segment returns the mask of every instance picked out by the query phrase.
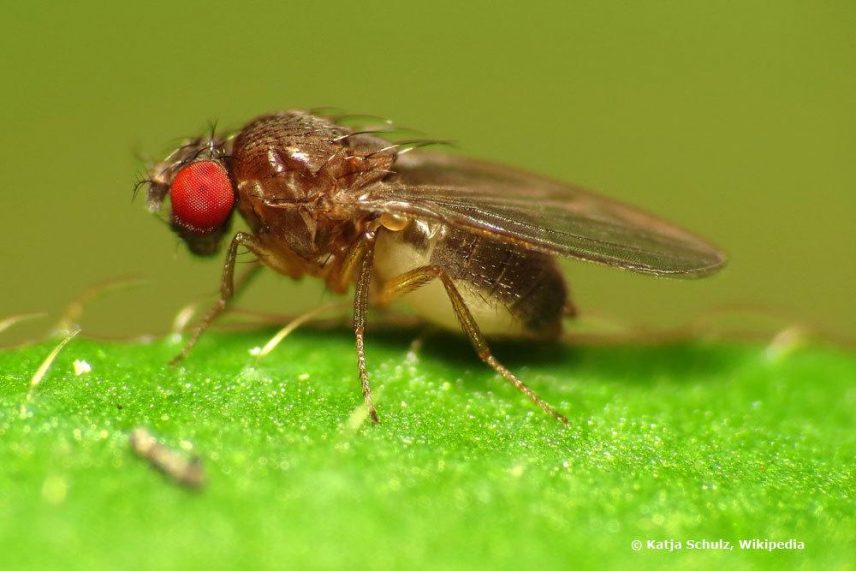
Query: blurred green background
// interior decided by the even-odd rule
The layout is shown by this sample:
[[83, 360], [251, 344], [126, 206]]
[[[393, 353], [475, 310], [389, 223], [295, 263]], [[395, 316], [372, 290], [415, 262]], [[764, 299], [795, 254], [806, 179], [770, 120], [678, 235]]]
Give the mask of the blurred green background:
[[[148, 285], [103, 299], [89, 308], [83, 326], [96, 334], [165, 331], [179, 306], [218, 289], [221, 262], [194, 260], [139, 200], [131, 203], [131, 188], [142, 167], [134, 152], [161, 156], [177, 137], [198, 133], [212, 120], [231, 127], [271, 110], [327, 106], [386, 116], [435, 137], [455, 139], [465, 154], [510, 163], [581, 184], [643, 207], [700, 233], [726, 249], [732, 262], [720, 276], [697, 282], [658, 280], [570, 262], [567, 270], [579, 306], [636, 322], [663, 325], [684, 323], [712, 307], [733, 303], [775, 308], [789, 319], [818, 324], [844, 337], [856, 334], [856, 228], [856, 65], [856, 3], [849, 1], [619, 2], [615, 1], [490, 3], [434, 1], [430, 2], [288, 2], [6, 3], [0, 26], [3, 88], [0, 92], [0, 221], [5, 237], [0, 246], [4, 267], [0, 284], [0, 317], [31, 311], [58, 311], [68, 300], [98, 281], [133, 273], [149, 277]], [[288, 313], [325, 297], [317, 284], [293, 284], [269, 275], [246, 297], [246, 305]]]

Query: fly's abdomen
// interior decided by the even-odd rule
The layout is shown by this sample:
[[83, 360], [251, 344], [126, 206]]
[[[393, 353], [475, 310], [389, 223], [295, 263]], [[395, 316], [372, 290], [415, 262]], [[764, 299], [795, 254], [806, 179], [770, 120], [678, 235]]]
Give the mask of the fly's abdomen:
[[[453, 279], [483, 333], [489, 336], [522, 337], [557, 337], [561, 331], [561, 324], [567, 301], [567, 290], [564, 279], [552, 257], [468, 232], [415, 220], [400, 232], [381, 231], [375, 255], [375, 273], [380, 282], [384, 282], [413, 269], [430, 265], [440, 268]], [[403, 298], [415, 312], [425, 319], [454, 330], [459, 329], [459, 325], [443, 285], [436, 279]]]
[[[465, 231], [450, 229], [432, 252], [432, 262], [447, 269], [451, 276], [461, 283], [461, 288], [469, 291], [480, 301], [499, 313], [506, 312], [517, 322], [528, 335], [555, 337], [561, 330], [561, 321], [567, 300], [567, 291], [564, 279], [553, 257]], [[502, 330], [491, 333], [503, 335]]]

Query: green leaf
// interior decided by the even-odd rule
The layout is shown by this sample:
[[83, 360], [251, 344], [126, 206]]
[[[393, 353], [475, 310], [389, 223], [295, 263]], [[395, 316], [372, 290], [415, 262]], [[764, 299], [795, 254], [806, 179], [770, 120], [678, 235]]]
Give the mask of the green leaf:
[[[773, 567], [845, 568], [852, 564], [854, 425], [854, 354], [813, 345], [778, 355], [757, 346], [694, 342], [665, 346], [586, 347], [506, 345], [497, 354], [541, 395], [569, 416], [570, 427], [562, 427], [480, 363], [462, 338], [429, 337], [418, 353], [411, 350], [412, 335], [369, 334], [367, 353], [382, 424], [362, 423], [352, 337], [345, 332], [302, 331], [293, 335], [263, 361], [248, 352], [266, 341], [270, 333], [210, 334], [179, 368], [165, 365], [180, 347], [175, 339], [123, 345], [75, 339], [66, 346], [28, 400], [31, 377], [57, 341], [0, 353], [0, 442], [0, 556], [4, 568], [121, 569], [412, 568], [529, 569], [533, 568]], [[203, 458], [208, 486], [197, 492], [177, 485], [131, 452], [127, 436], [136, 426], [146, 427], [168, 447]], [[802, 541], [803, 550], [740, 550], [739, 539]], [[689, 540], [729, 540], [735, 551], [690, 549]], [[682, 541], [682, 550], [671, 552], [648, 549], [647, 540]], [[72, 363], [84, 359], [93, 370], [76, 377]], [[630, 546], [636, 538], [644, 543], [639, 553]]]

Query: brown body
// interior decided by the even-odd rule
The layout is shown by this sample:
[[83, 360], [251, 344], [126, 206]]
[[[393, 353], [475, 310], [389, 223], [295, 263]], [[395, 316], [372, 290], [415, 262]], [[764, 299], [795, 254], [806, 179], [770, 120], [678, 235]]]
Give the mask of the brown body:
[[344, 294], [354, 284], [354, 321], [360, 377], [366, 405], [373, 420], [378, 420], [371, 398], [364, 348], [365, 313], [369, 302], [384, 305], [402, 296], [419, 316], [448, 328], [459, 327], [468, 336], [481, 359], [552, 416], [567, 421], [492, 356], [484, 336], [555, 338], [560, 335], [563, 317], [573, 314], [565, 282], [555, 260], [560, 254], [644, 273], [688, 277], [707, 275], [720, 267], [725, 257], [702, 239], [642, 212], [566, 184], [507, 167], [441, 153], [404, 153], [415, 148], [381, 139], [373, 132], [355, 132], [331, 119], [296, 110], [257, 117], [233, 136], [192, 139], [151, 169], [148, 180], [150, 208], [158, 209], [169, 191], [173, 205], [172, 226], [195, 254], [212, 255], [229, 229], [232, 209], [238, 210], [251, 230], [234, 235], [226, 257], [221, 299], [200, 324], [180, 357], [185, 355], [234, 294], [233, 273], [238, 248], [244, 246], [257, 255], [260, 263], [294, 279], [307, 275], [322, 279], [331, 291]]
[[[377, 231], [377, 246], [373, 284], [376, 292], [397, 275], [428, 265], [443, 267], [460, 287], [483, 332], [489, 335], [558, 337], [567, 301], [565, 282], [552, 256], [438, 223], [366, 214], [343, 207], [337, 193], [359, 193], [363, 187], [396, 175], [391, 171], [396, 155], [384, 149], [389, 143], [366, 135], [348, 136], [348, 131], [311, 115], [277, 114], [260, 118], [247, 125], [235, 139], [231, 153], [232, 167], [238, 193], [238, 208], [254, 233], [262, 264], [294, 278], [307, 274], [325, 279], [329, 288], [338, 293], [344, 293], [357, 277], [346, 263], [366, 230]], [[440, 283], [426, 285], [407, 296], [416, 298], [413, 307], [424, 318], [447, 327], [457, 327], [457, 321]]]

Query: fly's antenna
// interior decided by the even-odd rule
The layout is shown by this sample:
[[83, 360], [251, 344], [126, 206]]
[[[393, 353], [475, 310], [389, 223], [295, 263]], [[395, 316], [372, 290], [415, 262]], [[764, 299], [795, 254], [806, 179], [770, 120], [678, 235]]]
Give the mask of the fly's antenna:
[[151, 184], [155, 182], [149, 174], [157, 162], [148, 154], [137, 147], [133, 151], [133, 155], [136, 161], [144, 165], [145, 171], [138, 174], [132, 189], [132, 197], [131, 202], [135, 201], [141, 187]]
[[132, 195], [131, 202], [134, 202], [139, 192], [142, 187], [150, 185], [154, 182], [151, 178], [146, 175], [140, 174], [132, 187]]

